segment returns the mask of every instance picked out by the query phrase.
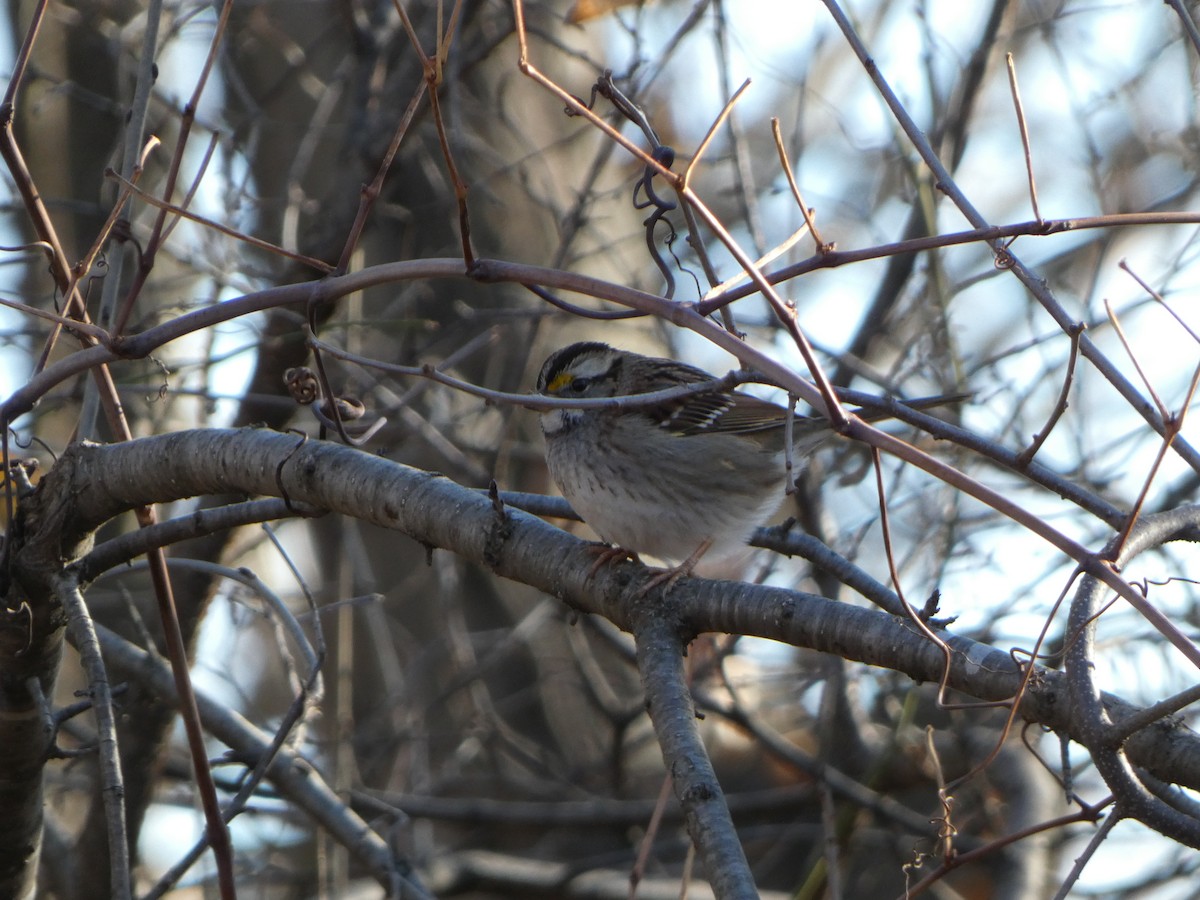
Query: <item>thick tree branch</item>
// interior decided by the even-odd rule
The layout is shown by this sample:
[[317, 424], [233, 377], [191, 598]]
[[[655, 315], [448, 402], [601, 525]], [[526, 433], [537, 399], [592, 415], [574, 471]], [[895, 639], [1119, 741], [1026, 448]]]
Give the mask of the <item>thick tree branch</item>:
[[[1072, 601], [1069, 619], [1069, 640], [1065, 657], [1065, 669], [1080, 742], [1090, 753], [1098, 771], [1114, 795], [1118, 814], [1141, 821], [1181, 843], [1195, 847], [1200, 846], [1200, 820], [1187, 809], [1182, 809], [1159, 798], [1140, 780], [1118, 740], [1122, 730], [1105, 705], [1095, 677], [1095, 636], [1105, 594], [1101, 584], [1089, 576], [1084, 576]], [[1190, 506], [1141, 518], [1128, 536], [1122, 534], [1112, 540], [1106, 549], [1122, 567], [1144, 550], [1160, 545], [1184, 528], [1194, 527], [1200, 509]]]
[[[509, 508], [498, 514], [488, 498], [435, 474], [416, 470], [348, 448], [265, 431], [216, 429], [183, 432], [108, 446], [85, 444], [71, 447], [41, 483], [29, 514], [42, 526], [18, 557], [18, 571], [34, 584], [47, 575], [28, 571], [27, 559], [42, 566], [61, 557], [59, 549], [83, 542], [99, 524], [136, 505], [213, 493], [233, 492], [277, 496], [282, 488], [290, 500], [346, 514], [402, 532], [425, 545], [448, 549], [497, 573], [549, 592], [580, 610], [603, 615], [632, 631], [632, 597], [647, 571], [633, 564], [606, 567], [588, 578], [592, 559], [585, 543], [537, 519]], [[894, 669], [921, 681], [938, 681], [944, 664], [943, 653], [904, 621], [875, 611], [839, 604], [817, 596], [762, 586], [685, 578], [660, 602], [673, 606], [688, 629], [758, 635]], [[1131, 761], [1167, 782], [1200, 789], [1200, 739], [1180, 724], [1164, 720], [1129, 737], [1125, 747]], [[1002, 700], [1016, 696], [1023, 674], [1008, 652], [953, 635], [944, 635], [953, 652], [949, 686], [983, 700]], [[1074, 738], [1076, 727], [1061, 674], [1040, 670], [1022, 700], [1021, 715]], [[1118, 723], [1135, 709], [1117, 697], [1104, 697], [1111, 718]]]
[[684, 673], [683, 663], [686, 640], [660, 610], [644, 608], [635, 626], [638, 665], [647, 706], [677, 798], [683, 808], [689, 833], [706, 867], [707, 875], [718, 898], [756, 898], [757, 892], [743, 848], [737, 837], [723, 793], [696, 726], [696, 714]]

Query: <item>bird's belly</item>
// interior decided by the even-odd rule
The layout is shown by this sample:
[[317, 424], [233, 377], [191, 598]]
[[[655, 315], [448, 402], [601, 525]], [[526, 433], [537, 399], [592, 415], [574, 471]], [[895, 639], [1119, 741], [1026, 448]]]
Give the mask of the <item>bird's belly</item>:
[[706, 540], [713, 543], [703, 558], [709, 562], [742, 554], [751, 532], [775, 512], [783, 498], [783, 468], [773, 456], [764, 453], [760, 465], [736, 467], [731, 463], [719, 468], [722, 474], [706, 483], [698, 481], [687, 467], [687, 461], [672, 455], [673, 446], [653, 448], [636, 455], [610, 447], [602, 454], [591, 454], [589, 466], [572, 465], [568, 460], [579, 460], [579, 454], [550, 452], [547, 456], [552, 475], [572, 507], [603, 540], [639, 554], [652, 556], [673, 565], [692, 555]]

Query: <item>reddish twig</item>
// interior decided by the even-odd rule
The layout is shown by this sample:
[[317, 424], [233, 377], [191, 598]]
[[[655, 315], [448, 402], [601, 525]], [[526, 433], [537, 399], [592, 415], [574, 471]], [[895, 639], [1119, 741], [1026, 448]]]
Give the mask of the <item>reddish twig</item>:
[[1031, 204], [1035, 218], [1038, 222], [1042, 221], [1038, 203], [1036, 185], [1032, 162], [1032, 157], [1028, 129], [1018, 85], [1013, 54], [1010, 52], [1006, 54], [1006, 61], [1010, 87], [1022, 143], [1029, 188]]
[[[164, 203], [170, 203], [175, 190], [197, 109], [217, 57], [233, 6], [233, 0], [224, 0], [214, 28], [214, 32], [192, 94], [183, 109], [174, 153], [171, 158], [161, 197]], [[168, 212], [177, 212], [177, 207], [159, 206], [159, 212], [153, 225], [133, 281], [114, 320], [114, 335], [122, 333], [138, 297], [143, 289], [165, 236], [165, 228]]]
[[471, 245], [469, 214], [467, 204], [467, 187], [459, 172], [452, 152], [441, 109], [438, 90], [442, 82], [444, 65], [454, 38], [462, 10], [462, 0], [456, 3], [444, 33], [442, 29], [442, 3], [437, 4], [437, 49], [432, 57], [425, 52], [407, 13], [400, 0], [392, 0], [397, 11], [410, 42], [420, 59], [429, 96], [431, 111], [438, 136], [440, 147], [455, 194], [458, 209], [460, 237], [463, 259], [468, 267], [474, 266], [475, 255]]
[[797, 394], [827, 415], [836, 431], [842, 432], [847, 424], [847, 415], [838, 402], [833, 388], [818, 361], [810, 343], [793, 318], [789, 320], [786, 311], [787, 305], [724, 226], [687, 184], [687, 175], [674, 173], [651, 155], [629, 141], [608, 123], [594, 113], [580, 100], [543, 73], [530, 61], [522, 0], [515, 0], [513, 5], [518, 45], [518, 69], [554, 95], [576, 114], [587, 118], [590, 123], [630, 152], [671, 184], [685, 202], [691, 206], [727, 249], [766, 299], [796, 345], [804, 360], [814, 384], [805, 383]]
[[787, 180], [791, 191], [803, 217], [808, 230], [812, 234], [816, 247], [817, 255], [824, 255], [834, 250], [837, 245], [823, 241], [815, 223], [814, 211], [805, 204], [793, 171], [783, 140], [778, 117], [771, 117], [772, 133], [780, 164]]
[[1079, 338], [1087, 326], [1080, 322], [1067, 332], [1071, 341], [1066, 373], [1055, 405], [1045, 425], [1033, 438], [1030, 444], [1018, 457], [1018, 466], [1023, 468], [1029, 465], [1068, 407], [1069, 392], [1073, 382], [1079, 347]]
[[[973, 850], [955, 854], [946, 858], [938, 869], [907, 889], [902, 897], [906, 900], [921, 893], [955, 869], [967, 864], [990, 856], [1026, 838], [1078, 823], [1094, 822], [1099, 819], [1104, 809], [1112, 803], [1111, 797], [1100, 803], [1092, 806], [1085, 805], [1077, 812], [1063, 815], [1023, 829], [990, 842], [986, 846]], [[1110, 821], [1116, 817], [1108, 817]]]
[[[334, 267], [324, 261], [296, 252], [289, 251], [280, 246], [245, 233], [161, 199], [137, 187], [112, 170], [107, 170], [106, 176], [116, 181], [148, 204], [157, 207], [165, 213], [169, 212], [177, 217], [187, 219], [219, 233], [252, 246], [293, 260], [324, 274], [332, 272]], [[120, 330], [114, 328], [114, 334], [121, 334]]]
[[401, 143], [418, 111], [428, 85], [423, 79], [418, 85], [394, 132], [390, 143], [371, 182], [362, 189], [359, 207], [334, 272], [342, 274], [349, 270], [351, 259], [361, 237], [369, 213], [382, 190], [383, 183], [398, 151]]

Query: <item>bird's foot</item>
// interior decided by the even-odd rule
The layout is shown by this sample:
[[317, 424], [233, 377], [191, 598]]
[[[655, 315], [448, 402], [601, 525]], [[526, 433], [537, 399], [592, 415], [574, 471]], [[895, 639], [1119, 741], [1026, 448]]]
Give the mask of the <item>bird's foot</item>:
[[589, 548], [589, 552], [596, 554], [596, 559], [590, 568], [587, 576], [590, 580], [603, 566], [625, 560], [629, 560], [639, 564], [641, 561], [637, 553], [618, 546], [606, 543], [594, 543]]
[[690, 576], [705, 553], [709, 550], [713, 543], [712, 539], [706, 539], [690, 556], [678, 565], [659, 571], [646, 582], [639, 590], [637, 596], [643, 597], [652, 590], [662, 585], [662, 592], [666, 595], [680, 578]]

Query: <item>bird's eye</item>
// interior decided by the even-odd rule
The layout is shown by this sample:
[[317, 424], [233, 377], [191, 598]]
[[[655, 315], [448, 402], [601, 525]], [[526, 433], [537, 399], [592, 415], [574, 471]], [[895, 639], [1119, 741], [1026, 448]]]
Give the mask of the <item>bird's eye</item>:
[[591, 383], [592, 379], [585, 377], [577, 377], [572, 380], [570, 387], [571, 391], [578, 394], [581, 394], [587, 390]]

